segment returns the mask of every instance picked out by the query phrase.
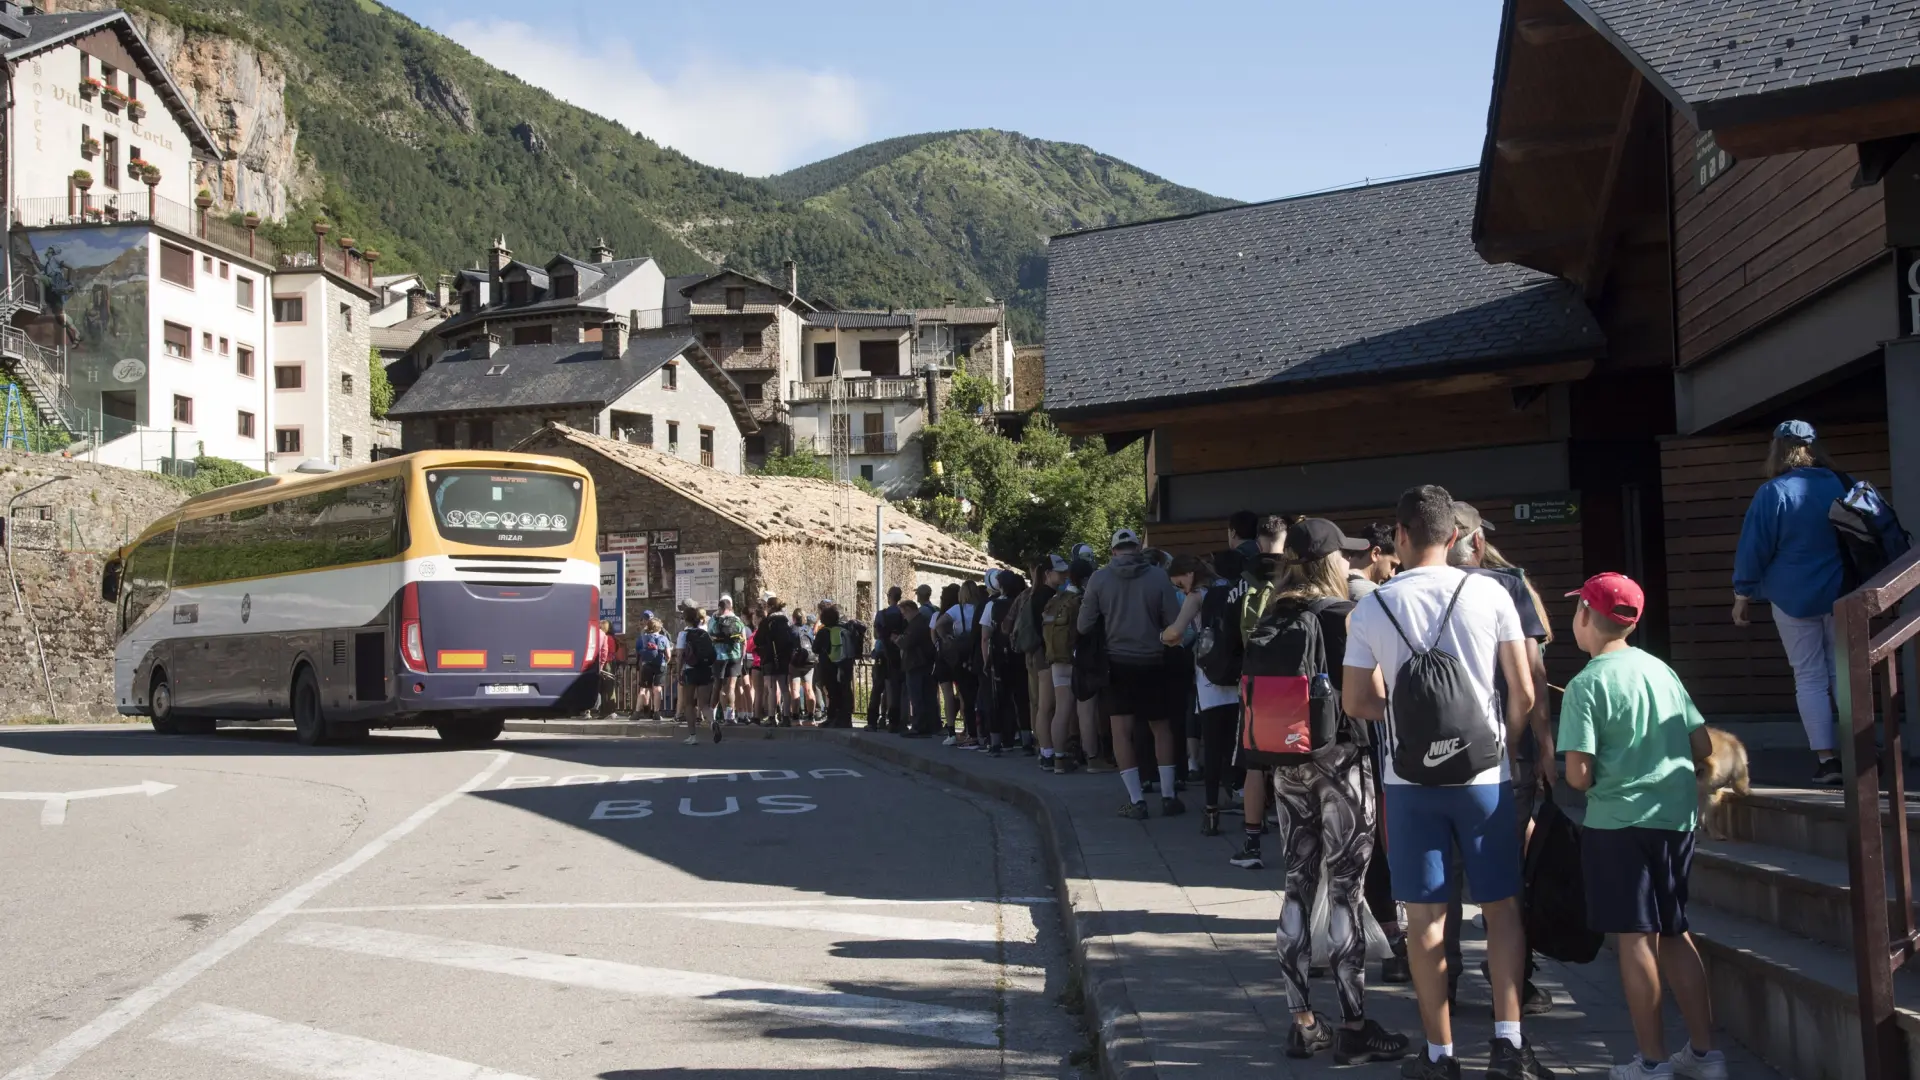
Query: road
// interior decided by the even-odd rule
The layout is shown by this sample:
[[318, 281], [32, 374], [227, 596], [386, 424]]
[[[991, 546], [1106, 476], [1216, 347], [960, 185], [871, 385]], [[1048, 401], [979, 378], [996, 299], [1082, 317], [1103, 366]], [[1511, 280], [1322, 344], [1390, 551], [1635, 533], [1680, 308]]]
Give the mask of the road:
[[0, 729], [0, 994], [0, 1080], [312, 1077], [333, 1080], [602, 1080], [920, 1076], [1080, 1077], [1070, 1059], [1088, 1040], [1057, 1000], [1068, 990], [1059, 919], [1031, 824], [1011, 809], [810, 739], [744, 737], [690, 747], [671, 740], [508, 736], [490, 750], [450, 751], [429, 735], [382, 734], [357, 747], [306, 750], [281, 731], [166, 738], [139, 729]]

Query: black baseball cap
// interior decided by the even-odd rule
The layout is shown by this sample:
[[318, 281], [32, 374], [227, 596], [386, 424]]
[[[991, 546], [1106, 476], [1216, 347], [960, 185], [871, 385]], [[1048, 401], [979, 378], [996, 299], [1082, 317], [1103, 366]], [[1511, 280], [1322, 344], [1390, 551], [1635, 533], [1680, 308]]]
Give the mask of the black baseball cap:
[[1371, 549], [1367, 540], [1348, 537], [1334, 522], [1318, 518], [1304, 518], [1288, 527], [1284, 550], [1286, 561], [1300, 563], [1316, 561], [1336, 553], [1363, 553]]

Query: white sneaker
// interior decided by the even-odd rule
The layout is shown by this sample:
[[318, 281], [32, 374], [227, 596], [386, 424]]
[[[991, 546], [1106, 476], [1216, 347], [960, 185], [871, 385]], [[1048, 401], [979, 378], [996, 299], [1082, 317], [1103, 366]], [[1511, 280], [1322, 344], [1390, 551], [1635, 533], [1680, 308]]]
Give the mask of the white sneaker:
[[1662, 1062], [1652, 1071], [1644, 1070], [1637, 1057], [1627, 1062], [1613, 1065], [1608, 1074], [1610, 1080], [1639, 1080], [1639, 1078], [1664, 1077], [1671, 1077], [1676, 1074], [1672, 1062]]
[[699, 744], [699, 739], [693, 735], [689, 735], [684, 741], [684, 745], [688, 745], [690, 746]]
[[950, 735], [944, 738], [941, 745], [950, 747], [955, 745], [957, 740], [956, 736]]
[[1724, 1053], [1719, 1054], [1714, 1060], [1703, 1060], [1695, 1057], [1689, 1046], [1672, 1056], [1669, 1061], [1673, 1075], [1698, 1080], [1725, 1080], [1729, 1077], [1728, 1066]]

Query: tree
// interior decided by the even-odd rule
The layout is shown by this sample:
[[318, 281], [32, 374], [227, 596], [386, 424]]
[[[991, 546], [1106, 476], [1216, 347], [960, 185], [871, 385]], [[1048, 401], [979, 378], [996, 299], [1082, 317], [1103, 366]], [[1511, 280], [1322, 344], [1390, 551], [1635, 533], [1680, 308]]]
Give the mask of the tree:
[[969, 415], [977, 414], [985, 407], [989, 407], [994, 399], [994, 386], [991, 380], [962, 371], [956, 371], [952, 379], [947, 405], [949, 410]]
[[384, 362], [377, 349], [370, 349], [369, 358], [369, 407], [371, 415], [376, 419], [383, 419], [394, 400], [394, 389], [386, 371]]
[[834, 478], [829, 464], [820, 456], [804, 449], [789, 453], [774, 448], [769, 450], [764, 464], [750, 469], [754, 475], [789, 476], [828, 480]]

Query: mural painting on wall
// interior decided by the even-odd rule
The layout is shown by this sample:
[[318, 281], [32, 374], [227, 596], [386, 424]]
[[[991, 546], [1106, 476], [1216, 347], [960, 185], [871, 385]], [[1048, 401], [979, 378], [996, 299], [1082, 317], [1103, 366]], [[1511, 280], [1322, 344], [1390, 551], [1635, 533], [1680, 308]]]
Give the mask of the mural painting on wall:
[[140, 227], [113, 226], [13, 233], [15, 264], [31, 266], [42, 296], [42, 313], [26, 328], [30, 338], [64, 363], [73, 396], [79, 408], [102, 415], [108, 439], [146, 421], [148, 344], [148, 230]]

